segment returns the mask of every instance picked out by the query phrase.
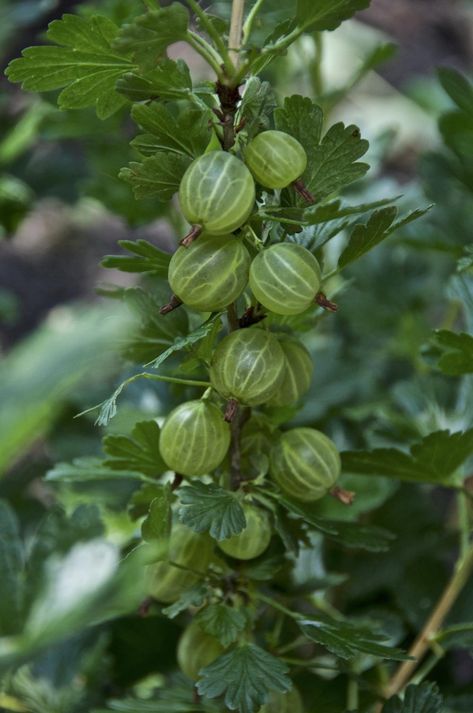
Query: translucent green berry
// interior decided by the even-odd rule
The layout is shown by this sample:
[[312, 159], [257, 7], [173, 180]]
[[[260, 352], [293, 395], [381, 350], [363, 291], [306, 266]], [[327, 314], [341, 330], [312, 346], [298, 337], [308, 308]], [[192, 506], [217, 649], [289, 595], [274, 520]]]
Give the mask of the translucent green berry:
[[234, 558], [242, 560], [249, 560], [257, 557], [263, 553], [267, 548], [271, 539], [271, 528], [268, 513], [265, 511], [252, 505], [247, 504], [243, 506], [247, 525], [245, 529], [239, 534], [218, 543], [219, 548], [226, 554]]
[[297, 139], [284, 132], [276, 130], [268, 130], [257, 135], [247, 146], [244, 154], [245, 162], [258, 183], [265, 187], [275, 189], [281, 189], [288, 186], [301, 177], [307, 167], [307, 156], [303, 147]]

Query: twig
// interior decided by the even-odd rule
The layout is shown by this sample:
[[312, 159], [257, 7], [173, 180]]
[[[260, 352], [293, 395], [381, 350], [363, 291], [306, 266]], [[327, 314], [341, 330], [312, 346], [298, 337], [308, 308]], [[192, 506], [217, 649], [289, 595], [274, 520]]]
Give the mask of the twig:
[[230, 57], [233, 63], [235, 71], [238, 71], [240, 63], [240, 49], [242, 40], [243, 20], [245, 0], [233, 0], [228, 44]]

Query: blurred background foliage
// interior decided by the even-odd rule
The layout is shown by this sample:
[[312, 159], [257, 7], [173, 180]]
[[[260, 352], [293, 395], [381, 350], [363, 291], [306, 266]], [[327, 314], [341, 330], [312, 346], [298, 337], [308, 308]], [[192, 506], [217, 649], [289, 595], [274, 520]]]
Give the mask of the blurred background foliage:
[[[134, 703], [111, 704], [116, 711], [162, 710], [145, 702], [175, 663], [169, 655], [181, 627], [156, 612], [145, 620], [136, 613], [144, 593], [135, 586], [137, 561], [118, 568], [120, 551], [136, 537], [136, 524], [125, 509], [138, 484], [127, 477], [110, 482], [103, 473], [84, 483], [42, 480], [55, 462], [100, 455], [103, 434], [130, 434], [136, 422], [161, 416], [183, 396], [176, 388], [138, 380], [122, 395], [118, 415], [105, 430], [94, 427], [94, 413], [74, 420], [77, 413], [106, 398], [120, 380], [137, 372], [136, 325], [153, 342], [153, 325], [136, 289], [141, 282], [154, 291], [158, 305], [168, 291], [162, 278], [105, 270], [99, 264], [105, 253], [118, 253], [117, 240], [143, 238], [171, 252], [181, 226], [176, 207], [133, 198], [129, 185], [117, 179], [119, 169], [135, 156], [129, 143], [136, 130], [123, 112], [101, 123], [92, 111], [58, 111], [53, 96], [31, 96], [2, 80], [0, 100], [0, 435], [0, 572], [0, 709], [52, 713], [97, 710], [125, 693], [135, 694]], [[473, 290], [473, 89], [438, 67], [455, 67], [468, 76], [472, 65], [473, 5], [459, 0], [374, 0], [371, 8], [333, 33], [303, 39], [264, 72], [279, 100], [295, 92], [309, 95], [324, 107], [328, 124], [340, 119], [358, 124], [370, 143], [368, 177], [351, 187], [346, 197], [362, 203], [402, 194], [405, 208], [435, 205], [423, 219], [402, 229], [329, 285], [341, 309], [303, 334], [316, 362], [312, 391], [293, 422], [323, 428], [343, 450], [387, 446], [403, 449], [436, 429], [465, 430], [472, 426], [473, 404]], [[300, 554], [301, 587], [313, 578], [337, 583], [334, 602], [349, 614], [381, 611], [392, 620], [393, 640], [402, 642], [421, 626], [446, 581], [457, 546], [454, 534], [457, 512], [452, 494], [443, 489], [347, 475], [343, 484], [359, 494], [352, 510], [334, 501], [321, 503], [320, 514], [383, 526], [398, 536], [388, 553], [348, 552], [333, 544], [315, 542]], [[139, 10], [136, 0], [106, 0], [94, 3], [53, 0], [0, 0], [0, 61], [3, 67], [24, 47], [42, 40], [48, 22], [68, 10], [86, 14], [98, 10], [119, 21]], [[452, 713], [473, 710], [473, 637], [459, 649], [454, 637], [434, 672]], [[324, 713], [339, 713], [344, 705], [344, 687], [332, 684], [330, 671], [316, 677], [299, 673], [296, 683]], [[473, 620], [473, 584], [467, 587], [451, 614], [449, 624]], [[182, 47], [172, 49], [174, 55], [184, 54], [198, 78], [208, 78], [198, 58]], [[346, 237], [343, 231], [331, 245], [325, 261], [334, 264]], [[281, 3], [267, 0], [267, 17], [277, 17]], [[165, 710], [189, 710], [178, 696]], [[215, 12], [226, 14], [229, 2], [214, 2]], [[368, 664], [362, 656], [354, 666], [361, 673]], [[459, 345], [450, 334], [466, 333]], [[175, 322], [175, 335], [186, 327]]]

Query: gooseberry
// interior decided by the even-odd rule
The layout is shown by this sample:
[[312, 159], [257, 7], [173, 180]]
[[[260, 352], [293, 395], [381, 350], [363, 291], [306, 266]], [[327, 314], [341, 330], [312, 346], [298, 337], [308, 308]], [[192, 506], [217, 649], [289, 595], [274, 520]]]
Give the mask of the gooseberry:
[[177, 650], [177, 660], [180, 667], [184, 674], [193, 680], [198, 680], [200, 670], [211, 663], [224, 652], [224, 648], [216, 638], [208, 634], [202, 630], [197, 622], [192, 622], [184, 631], [178, 643]]
[[302, 427], [293, 429], [283, 433], [271, 450], [270, 457], [270, 474], [285, 493], [298, 500], [313, 501], [320, 499], [332, 488], [340, 474], [341, 466], [340, 456], [336, 447], [332, 440], [319, 431], [311, 428]]
[[313, 363], [310, 355], [308, 351], [301, 342], [288, 336], [282, 336], [279, 340], [285, 355], [285, 366], [283, 380], [278, 390], [267, 405], [277, 407], [289, 405], [298, 401], [301, 397], [309, 388], [311, 383], [313, 368]]
[[177, 407], [167, 416], [161, 431], [159, 443], [159, 449], [162, 457], [169, 469], [185, 476], [197, 476], [209, 473], [221, 464], [229, 448], [231, 436], [228, 424], [224, 422], [221, 411], [216, 406], [204, 399], [185, 402]]
[[257, 557], [263, 553], [267, 548], [271, 539], [271, 527], [268, 512], [249, 504], [244, 504], [243, 508], [247, 524], [244, 530], [240, 533], [218, 543], [219, 548], [226, 554], [234, 558], [242, 560], [249, 560]]
[[273, 189], [281, 189], [288, 186], [302, 176], [307, 166], [307, 156], [303, 147], [297, 139], [286, 133], [275, 129], [262, 132], [252, 139], [245, 149], [244, 158], [247, 165], [254, 177], [262, 186]]
[[289, 692], [285, 693], [275, 692], [271, 692], [268, 702], [259, 709], [258, 713], [303, 713], [303, 703], [299, 691], [293, 687]]
[[311, 252], [302, 246], [294, 243], [279, 243], [261, 251], [252, 262], [250, 268], [249, 284], [257, 300], [267, 309], [277, 314], [286, 315], [298, 314], [306, 310], [314, 301], [321, 285], [321, 272], [318, 262]]

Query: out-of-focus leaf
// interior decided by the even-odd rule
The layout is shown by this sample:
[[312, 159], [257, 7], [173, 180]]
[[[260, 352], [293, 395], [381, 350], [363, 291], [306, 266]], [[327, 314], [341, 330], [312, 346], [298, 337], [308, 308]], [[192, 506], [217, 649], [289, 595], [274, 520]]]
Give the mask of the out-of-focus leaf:
[[6, 502], [0, 500], [0, 570], [1, 574], [0, 581], [0, 635], [4, 636], [16, 633], [20, 627], [23, 607], [23, 577], [24, 555], [22, 543], [20, 537], [18, 521], [13, 511]]
[[135, 255], [131, 257], [125, 255], [113, 256], [115, 255], [106, 256], [102, 261], [102, 266], [107, 268], [116, 269], [126, 272], [148, 272], [160, 277], [167, 277], [168, 268], [171, 256], [145, 240], [129, 241], [131, 240], [122, 240], [117, 244]]
[[245, 611], [231, 607], [223, 603], [218, 603], [214, 604], [210, 604], [199, 612], [196, 618], [200, 626], [205, 632], [218, 639], [222, 645], [226, 648], [237, 640], [238, 636], [245, 628], [248, 622]]
[[102, 480], [127, 479], [146, 480], [146, 477], [140, 472], [127, 469], [124, 470], [113, 467], [107, 466], [103, 460], [93, 457], [82, 457], [74, 460], [72, 463], [59, 463], [46, 473], [45, 479], [48, 481], [79, 482]]
[[406, 690], [405, 695], [403, 699], [397, 696], [390, 698], [384, 707], [383, 713], [442, 713], [443, 707], [443, 701], [435, 683], [426, 682], [419, 685], [409, 685]]
[[172, 512], [171, 513], [172, 494], [170, 485], [167, 484], [160, 487], [160, 492], [152, 501], [150, 505], [148, 514], [141, 526], [141, 531], [143, 539], [148, 542], [159, 541], [157, 542], [166, 541], [170, 534], [171, 530]]
[[339, 26], [342, 22], [355, 14], [355, 13], [368, 7], [371, 0], [322, 0], [316, 3], [311, 0], [298, 0], [296, 14], [297, 20], [300, 25], [311, 31], [332, 30]]
[[103, 440], [103, 447], [107, 456], [104, 465], [113, 469], [137, 471], [149, 476], [156, 478], [168, 469], [161, 457], [158, 446], [160, 431], [159, 427], [155, 421], [141, 421], [134, 426], [131, 436], [107, 435]]
[[433, 343], [441, 349], [442, 353], [438, 361], [438, 367], [446, 374], [453, 376], [458, 376], [465, 374], [473, 373], [473, 336], [466, 333], [457, 333], [447, 330], [437, 330], [434, 334]]

